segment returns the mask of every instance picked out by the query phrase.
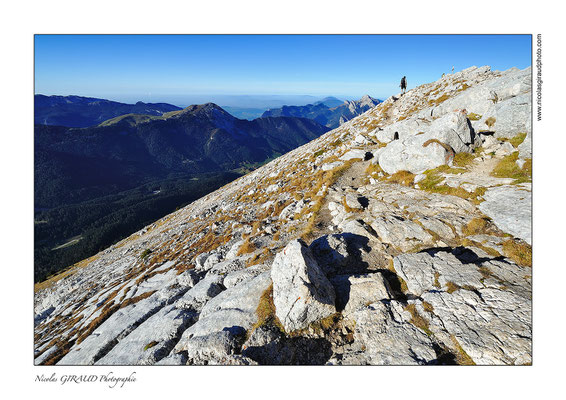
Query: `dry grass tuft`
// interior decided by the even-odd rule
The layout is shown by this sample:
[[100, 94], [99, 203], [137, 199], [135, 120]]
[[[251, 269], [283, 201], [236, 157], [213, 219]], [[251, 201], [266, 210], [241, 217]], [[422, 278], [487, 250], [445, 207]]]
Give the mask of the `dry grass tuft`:
[[394, 267], [394, 263], [393, 259], [390, 259], [387, 266], [387, 269], [395, 274], [399, 282], [401, 292], [403, 293], [407, 293], [409, 292], [408, 287], [406, 283], [403, 278], [400, 277]]
[[456, 350], [456, 354], [455, 355], [457, 364], [460, 365], [476, 365], [472, 358], [465, 352], [457, 340], [453, 335], [451, 335], [451, 339]]
[[451, 294], [452, 293], [460, 289], [461, 289], [461, 287], [453, 282], [449, 281], [446, 284], [447, 289], [446, 291]]
[[255, 251], [256, 249], [256, 245], [250, 239], [250, 237], [247, 237], [242, 245], [239, 249], [237, 253], [237, 257], [242, 255], [251, 253]]
[[475, 247], [480, 249], [487, 253], [489, 255], [493, 257], [500, 257], [501, 255], [496, 249], [486, 246], [481, 243], [465, 238], [461, 240], [461, 245], [465, 247]]
[[412, 173], [408, 171], [398, 171], [391, 175], [387, 180], [387, 182], [400, 184], [406, 186], [412, 186], [414, 182], [415, 174]]
[[273, 283], [262, 293], [257, 309], [256, 310], [256, 314], [258, 318], [257, 322], [251, 327], [250, 333], [259, 327], [263, 326], [268, 324], [277, 327], [280, 331], [284, 333], [285, 331], [283, 326], [279, 320], [276, 315], [276, 311], [275, 306], [273, 300]]
[[149, 343], [144, 347], [144, 351], [145, 351], [153, 347], [159, 343], [157, 341], [153, 341]]
[[367, 168], [366, 167], [365, 173], [375, 178], [377, 177], [377, 174], [382, 173], [384, 172], [380, 165], [376, 163], [375, 164], [371, 163], [370, 163]]
[[489, 219], [485, 218], [476, 217], [471, 220], [462, 228], [462, 232], [465, 236], [469, 236], [486, 233], [490, 232], [490, 224]]
[[474, 154], [472, 153], [468, 153], [460, 152], [462, 153], [457, 153], [454, 157], [453, 161], [453, 165], [457, 167], [465, 168], [472, 164], [475, 158]]
[[434, 281], [433, 286], [439, 289], [441, 288], [441, 284], [439, 282], [440, 273], [436, 271], [434, 275]]
[[511, 239], [506, 241], [502, 243], [503, 248], [503, 252], [505, 256], [509, 258], [518, 265], [532, 267], [532, 250], [531, 246], [524, 242]]
[[[304, 240], [308, 242], [314, 238], [314, 231], [318, 217], [328, 190], [351, 166], [356, 160], [348, 160], [342, 165], [337, 167], [332, 170], [317, 174], [314, 181], [318, 183], [313, 186], [310, 192], [304, 197], [307, 198], [312, 197], [314, 204], [302, 211], [300, 215], [311, 214], [300, 236]], [[325, 189], [323, 193], [319, 193], [324, 186]], [[312, 185], [313, 180], [311, 180]]]
[[424, 310], [429, 313], [433, 313], [434, 311], [434, 310], [433, 306], [429, 303], [425, 301], [423, 301], [422, 304]]
[[411, 317], [410, 322], [415, 326], [425, 332], [429, 336], [433, 336], [429, 326], [429, 322], [423, 317], [419, 314], [416, 308], [415, 304], [408, 304], [404, 309], [410, 313]]

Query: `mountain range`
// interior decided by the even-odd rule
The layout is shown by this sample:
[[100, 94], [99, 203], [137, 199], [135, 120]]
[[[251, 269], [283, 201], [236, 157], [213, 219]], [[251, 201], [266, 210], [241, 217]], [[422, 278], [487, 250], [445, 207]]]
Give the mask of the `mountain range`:
[[320, 101], [302, 106], [284, 106], [280, 108], [269, 109], [262, 114], [262, 117], [279, 116], [291, 116], [312, 119], [319, 123], [332, 129], [336, 128], [345, 122], [361, 114], [378, 105], [381, 101], [366, 95], [359, 100], [355, 101], [341, 101], [334, 97], [328, 97]]
[[[325, 133], [329, 129], [311, 120], [292, 117], [273, 117], [259, 118], [252, 121], [237, 119], [212, 102], [158, 115], [124, 114], [88, 128], [35, 125], [35, 188], [34, 193], [36, 216], [36, 269], [38, 279], [45, 276], [46, 271], [52, 272], [85, 256], [88, 252], [79, 249], [87, 245], [91, 251], [97, 251], [103, 243], [107, 245], [140, 227], [142, 220], [146, 223], [198, 198], [248, 171]], [[82, 236], [85, 240], [73, 244], [72, 248], [53, 251], [74, 237]]]
[[87, 127], [95, 125], [117, 116], [132, 113], [151, 115], [162, 115], [167, 112], [181, 110], [181, 108], [167, 103], [148, 103], [138, 102], [134, 104], [127, 104], [103, 99], [77, 96], [48, 96], [37, 94], [34, 97], [34, 120], [36, 124], [51, 125], [57, 125], [71, 127]]

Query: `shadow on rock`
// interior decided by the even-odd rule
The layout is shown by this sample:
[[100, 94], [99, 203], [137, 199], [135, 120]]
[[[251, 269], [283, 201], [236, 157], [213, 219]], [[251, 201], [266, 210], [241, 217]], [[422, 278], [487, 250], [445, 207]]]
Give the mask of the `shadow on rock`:
[[367, 272], [369, 264], [362, 260], [362, 252], [369, 253], [371, 249], [368, 244], [369, 240], [367, 237], [351, 233], [342, 233], [323, 236], [313, 241], [309, 248], [321, 268], [328, 278], [337, 275], [362, 273]]
[[251, 359], [262, 365], [324, 365], [330, 358], [332, 354], [331, 344], [327, 339], [321, 338], [293, 337], [288, 337], [281, 333], [276, 327], [270, 326], [261, 326], [254, 331], [250, 337], [244, 344], [242, 348], [242, 355]]
[[453, 254], [458, 260], [464, 264], [480, 264], [487, 261], [493, 261], [493, 260], [506, 262], [506, 258], [502, 256], [496, 257], [481, 257], [476, 254], [472, 249], [460, 246], [454, 248], [448, 247], [444, 247], [425, 249], [422, 250], [418, 253], [426, 253], [433, 256], [440, 252], [447, 252]]

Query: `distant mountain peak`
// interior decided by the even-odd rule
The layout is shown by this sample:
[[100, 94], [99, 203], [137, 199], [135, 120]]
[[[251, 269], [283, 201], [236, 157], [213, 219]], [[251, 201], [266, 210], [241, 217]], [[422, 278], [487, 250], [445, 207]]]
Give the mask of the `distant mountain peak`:
[[185, 108], [179, 112], [174, 114], [177, 116], [192, 115], [198, 116], [200, 115], [205, 116], [208, 118], [216, 119], [235, 120], [236, 118], [215, 103], [210, 102], [208, 103], [195, 105], [191, 105]]

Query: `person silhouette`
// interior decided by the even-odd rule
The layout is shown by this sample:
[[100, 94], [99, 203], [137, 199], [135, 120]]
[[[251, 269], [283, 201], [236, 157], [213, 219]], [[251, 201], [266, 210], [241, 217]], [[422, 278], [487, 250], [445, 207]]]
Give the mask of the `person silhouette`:
[[402, 90], [403, 95], [404, 94], [406, 90], [407, 87], [406, 76], [403, 76], [403, 78], [401, 80], [400, 86]]

